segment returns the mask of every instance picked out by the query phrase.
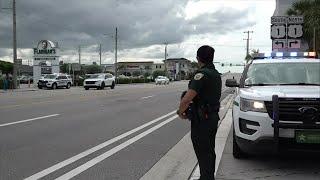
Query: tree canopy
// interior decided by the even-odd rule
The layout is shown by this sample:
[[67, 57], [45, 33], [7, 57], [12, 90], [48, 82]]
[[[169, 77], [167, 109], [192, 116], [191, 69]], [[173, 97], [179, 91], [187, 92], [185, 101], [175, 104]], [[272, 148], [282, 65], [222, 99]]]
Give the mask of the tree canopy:
[[303, 39], [307, 41], [309, 45], [310, 50], [313, 50], [314, 44], [313, 45], [314, 30], [316, 30], [316, 44], [317, 46], [316, 51], [320, 51], [319, 45], [320, 43], [320, 0], [301, 0], [299, 1], [294, 3], [290, 9], [289, 8], [286, 14], [290, 16], [295, 15], [295, 16], [300, 15], [304, 17], [304, 35]]

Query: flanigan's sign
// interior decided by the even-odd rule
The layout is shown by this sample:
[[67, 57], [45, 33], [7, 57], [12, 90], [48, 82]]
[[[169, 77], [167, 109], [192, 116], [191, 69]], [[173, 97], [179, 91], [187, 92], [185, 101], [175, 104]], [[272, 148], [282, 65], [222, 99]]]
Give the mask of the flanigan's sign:
[[54, 49], [40, 49], [34, 48], [34, 54], [56, 54], [56, 50]]
[[56, 47], [55, 43], [51, 42], [53, 41], [45, 40], [41, 40], [38, 44], [37, 48], [34, 48], [34, 52], [35, 56], [37, 54], [56, 54]]

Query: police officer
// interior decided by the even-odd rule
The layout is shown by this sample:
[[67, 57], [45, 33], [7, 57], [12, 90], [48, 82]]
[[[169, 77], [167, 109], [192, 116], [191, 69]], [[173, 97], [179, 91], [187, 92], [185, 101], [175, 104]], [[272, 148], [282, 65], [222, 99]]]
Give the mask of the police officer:
[[[215, 165], [216, 154], [215, 153], [215, 138], [217, 130], [217, 125], [219, 120], [219, 116], [218, 114], [220, 106], [221, 88], [221, 77], [219, 72], [215, 68], [213, 61], [215, 51], [214, 48], [205, 45], [199, 48], [197, 52], [197, 58], [200, 68], [189, 83], [188, 90], [181, 100], [179, 108], [177, 112], [182, 119], [187, 119], [188, 117], [191, 121], [191, 137], [195, 153], [199, 163], [201, 180], [210, 180], [214, 179]], [[193, 104], [192, 108], [193, 114], [192, 118], [185, 113], [190, 107], [191, 102]]]

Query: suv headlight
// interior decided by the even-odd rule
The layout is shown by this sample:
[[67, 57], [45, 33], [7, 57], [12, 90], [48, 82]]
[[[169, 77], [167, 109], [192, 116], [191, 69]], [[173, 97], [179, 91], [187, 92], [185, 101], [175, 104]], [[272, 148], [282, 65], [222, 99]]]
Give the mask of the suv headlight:
[[240, 110], [245, 112], [249, 111], [260, 112], [266, 113], [267, 111], [265, 105], [263, 101], [253, 100], [241, 98], [240, 101]]

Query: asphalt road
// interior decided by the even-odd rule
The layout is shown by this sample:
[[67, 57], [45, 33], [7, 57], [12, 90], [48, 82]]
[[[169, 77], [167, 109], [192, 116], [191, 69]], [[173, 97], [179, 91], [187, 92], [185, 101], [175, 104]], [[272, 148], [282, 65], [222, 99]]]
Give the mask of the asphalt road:
[[217, 180], [284, 180], [320, 180], [320, 156], [316, 153], [286, 152], [276, 155], [267, 154], [261, 155], [251, 156], [247, 158], [241, 159], [237, 159], [233, 158], [232, 153], [232, 139], [233, 133], [231, 128], [229, 135], [219, 167], [216, 177]]
[[[115, 90], [92, 90], [86, 91], [81, 88], [62, 89], [56, 90], [41, 90], [33, 92], [17, 92], [0, 94], [0, 178], [5, 180], [31, 178], [53, 179], [57, 178], [64, 179], [139, 179], [189, 131], [189, 122], [177, 119], [174, 112], [177, 108], [181, 92], [186, 89], [187, 82], [174, 82], [167, 86], [158, 86], [151, 84], [117, 86]], [[223, 98], [232, 91], [224, 88]], [[234, 75], [230, 74], [223, 77], [224, 80]]]

